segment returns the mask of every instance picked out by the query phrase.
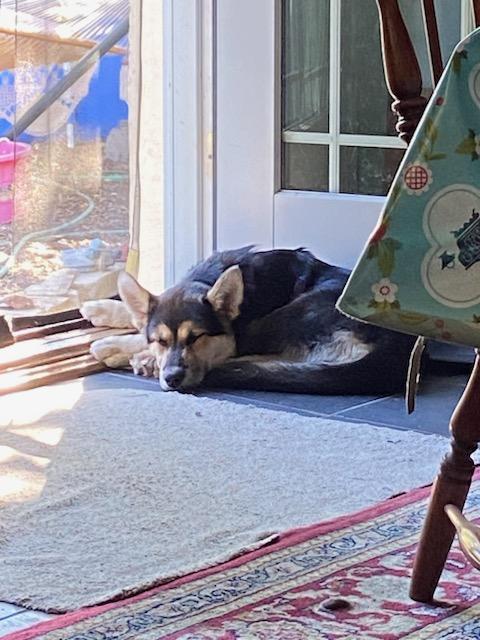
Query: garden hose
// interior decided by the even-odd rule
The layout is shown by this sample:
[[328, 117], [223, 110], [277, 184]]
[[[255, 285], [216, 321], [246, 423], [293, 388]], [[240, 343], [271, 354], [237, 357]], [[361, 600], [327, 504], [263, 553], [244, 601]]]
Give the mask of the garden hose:
[[[95, 204], [93, 200], [89, 195], [71, 187], [54, 182], [52, 184], [58, 187], [76, 194], [84, 198], [87, 202], [87, 206], [82, 212], [72, 219], [66, 222], [49, 229], [41, 230], [29, 233], [22, 237], [19, 241], [13, 248], [11, 254], [4, 264], [0, 268], [0, 279], [5, 277], [15, 262], [15, 260], [20, 251], [31, 241], [42, 239], [69, 236], [79, 236], [95, 234], [97, 235], [108, 234], [119, 234], [128, 233], [128, 229], [93, 229], [88, 232], [80, 231], [63, 231], [82, 221], [90, 215], [95, 208]], [[113, 172], [112, 175], [115, 181], [120, 181], [126, 174]], [[4, 241], [0, 246], [5, 246], [9, 241]]]
[[47, 230], [43, 230], [31, 232], [22, 237], [19, 241], [13, 248], [11, 254], [5, 263], [0, 269], [0, 279], [4, 277], [9, 271], [15, 261], [16, 257], [23, 247], [31, 241], [51, 236], [80, 222], [87, 218], [95, 208], [95, 204], [93, 200], [90, 196], [75, 189], [58, 183], [52, 183], [56, 186], [64, 189], [83, 197], [87, 202], [87, 206], [82, 212], [72, 219], [66, 222], [51, 228]]

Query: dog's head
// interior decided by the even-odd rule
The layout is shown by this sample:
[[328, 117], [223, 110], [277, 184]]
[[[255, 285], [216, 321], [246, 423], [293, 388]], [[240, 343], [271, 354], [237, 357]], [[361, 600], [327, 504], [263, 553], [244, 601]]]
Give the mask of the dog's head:
[[137, 328], [145, 333], [150, 350], [157, 360], [160, 384], [163, 390], [187, 389], [199, 384], [210, 369], [221, 364], [234, 355], [236, 350], [235, 339], [231, 324], [239, 314], [244, 292], [242, 273], [238, 266], [233, 266], [224, 271], [212, 287], [202, 283], [185, 281], [165, 291], [159, 296], [152, 295], [131, 276], [125, 273], [120, 274], [118, 285], [120, 296], [126, 305]]

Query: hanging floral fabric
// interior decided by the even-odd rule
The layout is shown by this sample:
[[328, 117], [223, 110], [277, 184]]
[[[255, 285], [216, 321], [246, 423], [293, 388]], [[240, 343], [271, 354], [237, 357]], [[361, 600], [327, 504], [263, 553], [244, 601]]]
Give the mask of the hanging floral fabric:
[[382, 215], [337, 305], [342, 312], [365, 321], [405, 332], [480, 347], [480, 30], [476, 30], [456, 47], [424, 114], [389, 192]]

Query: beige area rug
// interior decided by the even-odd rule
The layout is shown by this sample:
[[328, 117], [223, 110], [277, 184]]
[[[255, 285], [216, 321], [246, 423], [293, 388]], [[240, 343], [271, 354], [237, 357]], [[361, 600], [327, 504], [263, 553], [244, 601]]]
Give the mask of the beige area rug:
[[448, 444], [445, 438], [314, 418], [173, 393], [131, 390], [99, 390], [82, 392], [81, 381], [0, 398], [0, 600], [52, 612], [72, 610], [143, 590], [169, 578], [223, 561], [247, 548], [260, 546], [271, 534], [358, 510], [394, 494], [431, 482]]

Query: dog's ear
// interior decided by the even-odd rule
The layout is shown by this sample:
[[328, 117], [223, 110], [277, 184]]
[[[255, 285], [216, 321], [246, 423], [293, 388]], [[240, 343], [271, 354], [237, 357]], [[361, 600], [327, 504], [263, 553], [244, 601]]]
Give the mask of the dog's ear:
[[207, 292], [207, 299], [216, 312], [226, 316], [230, 320], [236, 319], [240, 312], [240, 306], [243, 300], [244, 294], [244, 286], [242, 274], [238, 264], [227, 269], [217, 280], [211, 289]]
[[118, 279], [118, 290], [121, 298], [130, 313], [134, 324], [137, 329], [141, 329], [146, 325], [148, 318], [148, 314], [151, 298], [151, 294], [139, 284], [135, 278], [126, 272], [120, 272]]

